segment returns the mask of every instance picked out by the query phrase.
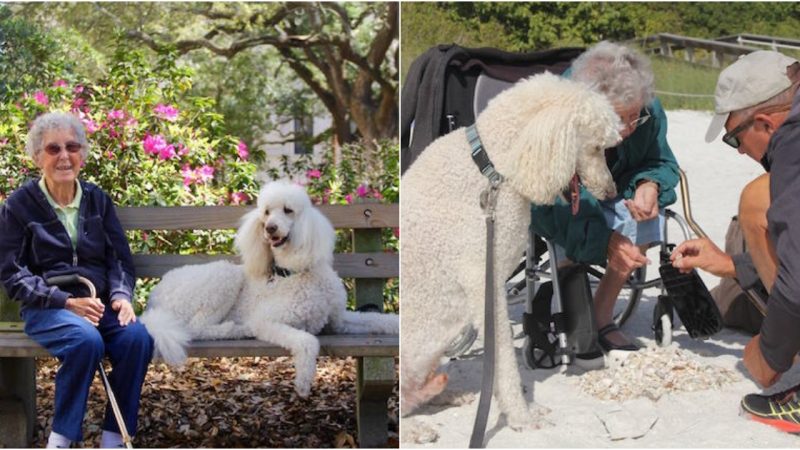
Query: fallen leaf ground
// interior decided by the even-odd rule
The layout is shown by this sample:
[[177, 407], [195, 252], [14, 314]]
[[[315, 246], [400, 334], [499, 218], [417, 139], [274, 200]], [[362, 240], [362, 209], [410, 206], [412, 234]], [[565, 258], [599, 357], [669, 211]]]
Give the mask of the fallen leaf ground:
[[[314, 448], [347, 447], [358, 445], [355, 414], [355, 396], [356, 360], [352, 358], [322, 358], [318, 360], [317, 376], [310, 396], [306, 400], [296, 396], [293, 385], [294, 370], [290, 358], [227, 358], [191, 359], [183, 368], [173, 369], [163, 364], [152, 364], [143, 387], [139, 418], [139, 426], [133, 445], [140, 448], [165, 447], [194, 447], [239, 448], [298, 447]], [[44, 447], [52, 424], [55, 374], [58, 368], [56, 359], [47, 358], [37, 360], [37, 422], [33, 447]], [[98, 447], [106, 401], [106, 397], [98, 374], [90, 391], [87, 414], [83, 424], [84, 436], [83, 447]], [[389, 402], [389, 446], [396, 447], [398, 442], [397, 383]]]

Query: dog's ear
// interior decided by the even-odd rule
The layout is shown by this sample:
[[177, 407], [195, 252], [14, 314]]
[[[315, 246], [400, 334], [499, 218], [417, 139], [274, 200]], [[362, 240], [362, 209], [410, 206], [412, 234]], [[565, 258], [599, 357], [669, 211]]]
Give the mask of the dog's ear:
[[263, 214], [260, 208], [256, 208], [242, 217], [242, 221], [235, 238], [235, 246], [242, 259], [242, 261], [246, 275], [252, 278], [267, 277], [271, 276], [273, 257], [270, 245], [264, 238], [264, 233]]
[[568, 184], [575, 172], [580, 144], [580, 129], [574, 121], [576, 108], [561, 104], [550, 104], [538, 110], [518, 132], [509, 149], [515, 163], [505, 170], [504, 175], [517, 191], [536, 204], [552, 204]]
[[291, 259], [291, 264], [296, 269], [304, 268], [324, 262], [330, 266], [333, 262], [333, 254], [335, 242], [335, 231], [329, 220], [315, 207], [308, 205], [301, 214], [296, 217], [292, 229], [292, 254], [286, 256]]

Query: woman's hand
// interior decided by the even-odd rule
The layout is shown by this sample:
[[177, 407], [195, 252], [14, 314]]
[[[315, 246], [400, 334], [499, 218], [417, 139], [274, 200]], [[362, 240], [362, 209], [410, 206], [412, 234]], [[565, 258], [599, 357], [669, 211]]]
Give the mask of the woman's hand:
[[95, 326], [97, 326], [103, 314], [105, 307], [99, 298], [83, 297], [81, 298], [68, 298], [64, 308], [88, 320]]
[[629, 200], [625, 200], [625, 204], [631, 213], [632, 217], [638, 222], [649, 220], [658, 216], [659, 209], [658, 206], [658, 184], [651, 181], [647, 181], [638, 185], [635, 192], [634, 198]]
[[136, 322], [136, 316], [134, 312], [133, 308], [130, 302], [126, 300], [122, 299], [112, 300], [111, 305], [113, 311], [118, 311], [118, 319], [121, 326], [126, 326], [132, 322]]
[[607, 250], [608, 264], [608, 268], [615, 270], [621, 273], [629, 273], [635, 269], [643, 266], [649, 263], [646, 255], [642, 254], [641, 250], [626, 237], [615, 231], [614, 231], [610, 238]]

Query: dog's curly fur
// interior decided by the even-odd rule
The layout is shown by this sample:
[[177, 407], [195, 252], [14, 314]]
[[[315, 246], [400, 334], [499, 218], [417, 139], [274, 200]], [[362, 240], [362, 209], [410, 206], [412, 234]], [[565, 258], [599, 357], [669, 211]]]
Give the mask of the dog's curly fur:
[[[351, 312], [346, 310], [346, 291], [341, 280], [332, 268], [335, 233], [331, 223], [311, 203], [302, 186], [286, 182], [272, 182], [263, 187], [259, 195], [257, 207], [245, 215], [234, 242], [242, 258], [242, 266], [225, 261], [176, 268], [167, 273], [153, 291], [142, 319], [155, 341], [156, 355], [171, 365], [181, 365], [186, 359], [186, 345], [190, 339], [231, 339], [253, 337], [288, 349], [294, 357], [296, 370], [295, 383], [296, 391], [302, 396], [308, 395], [314, 378], [316, 358], [320, 349], [317, 335], [327, 326], [335, 333], [352, 334], [374, 333], [397, 334], [399, 330], [398, 316], [389, 314]], [[273, 273], [274, 266], [291, 272], [286, 277]]]
[[[504, 283], [524, 251], [530, 217], [530, 203], [552, 204], [577, 171], [588, 190], [598, 198], [615, 196], [615, 187], [604, 158], [604, 149], [618, 143], [620, 120], [606, 98], [580, 84], [546, 73], [522, 81], [493, 99], [475, 123], [488, 156], [505, 179], [497, 199], [494, 250], [495, 258], [496, 350], [495, 393], [509, 424], [514, 427], [536, 424], [523, 395], [508, 318]], [[401, 182], [401, 227], [403, 235], [401, 250], [401, 297], [403, 304], [403, 325], [401, 335], [401, 412], [406, 415], [442, 391], [447, 384], [447, 375], [434, 373], [448, 346], [468, 323], [483, 331], [486, 227], [478, 196], [489, 184], [470, 157], [470, 148], [463, 128], [438, 139], [427, 148], [405, 174]]]

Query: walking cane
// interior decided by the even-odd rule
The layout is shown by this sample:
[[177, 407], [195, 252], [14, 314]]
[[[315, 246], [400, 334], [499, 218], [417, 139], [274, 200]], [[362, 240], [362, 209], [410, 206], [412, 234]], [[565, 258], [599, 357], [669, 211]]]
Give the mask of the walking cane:
[[[99, 369], [102, 381], [110, 404], [121, 434], [123, 442], [126, 448], [133, 449], [130, 435], [129, 435], [121, 412], [112, 389], [102, 362], [99, 363]], [[57, 276], [49, 278], [46, 281], [49, 285], [60, 286], [70, 285], [79, 283], [84, 285], [89, 289], [91, 298], [96, 298], [96, 288], [90, 280], [77, 274], [69, 275]]]

